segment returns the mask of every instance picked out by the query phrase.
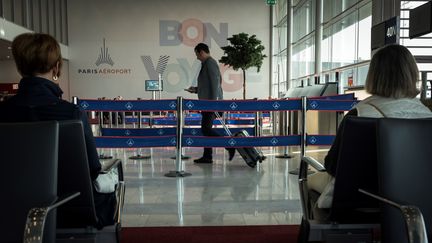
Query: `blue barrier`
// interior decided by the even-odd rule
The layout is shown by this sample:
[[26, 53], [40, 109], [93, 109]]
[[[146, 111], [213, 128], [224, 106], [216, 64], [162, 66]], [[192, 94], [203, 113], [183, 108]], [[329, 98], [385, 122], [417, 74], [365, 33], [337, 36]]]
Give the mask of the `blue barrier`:
[[307, 110], [328, 111], [348, 111], [352, 109], [359, 101], [355, 100], [334, 100], [314, 99], [308, 99], [307, 102]]
[[[159, 136], [176, 135], [176, 128], [146, 128], [142, 129], [137, 128], [137, 129], [132, 128], [128, 129], [124, 128], [102, 128], [101, 131], [102, 136]], [[183, 134], [185, 135], [198, 136], [202, 136], [201, 129], [199, 128], [183, 128]], [[255, 133], [254, 128], [230, 128], [230, 130], [233, 134], [242, 130], [246, 130], [253, 137]], [[225, 130], [221, 128], [214, 128], [215, 131], [222, 135], [228, 136]]]
[[312, 145], [310, 146], [319, 145], [332, 145], [335, 138], [335, 135], [307, 135], [307, 145]]
[[251, 137], [214, 137], [192, 136], [184, 136], [183, 141], [183, 146], [186, 147], [251, 147], [274, 146], [286, 146], [299, 145], [301, 139], [300, 135], [293, 135], [291, 136], [273, 136]]
[[[209, 100], [184, 100], [183, 102], [184, 110], [197, 111], [247, 111], [251, 112], [260, 111], [273, 111], [296, 110], [301, 110], [301, 100], [297, 99], [293, 99], [289, 100], [221, 100], [217, 101]], [[177, 105], [175, 100], [123, 100], [119, 101], [103, 100], [79, 100], [78, 104], [83, 110], [94, 111], [175, 111]], [[326, 110], [343, 111], [350, 110], [358, 101], [352, 99], [348, 100], [347, 98], [351, 97], [350, 94], [338, 96], [308, 99], [308, 110]], [[243, 117], [255, 117], [255, 114], [241, 115], [234, 115], [232, 116]], [[199, 114], [191, 115], [191, 117], [199, 117]]]
[[197, 111], [256, 111], [273, 111], [296, 110], [301, 110], [301, 99], [285, 100], [220, 100], [216, 101], [210, 100], [200, 100], [184, 99], [183, 104], [184, 110]]
[[84, 99], [78, 101], [78, 105], [84, 110], [93, 111], [175, 111], [177, 107], [176, 100], [114, 100], [96, 100]]
[[95, 143], [98, 148], [131, 148], [152, 147], [171, 147], [176, 145], [176, 140], [175, 136], [162, 136], [158, 137], [95, 137]]
[[[274, 146], [301, 146], [301, 135], [281, 136], [246, 137], [215, 137], [193, 136], [185, 135], [183, 138], [183, 147], [251, 147]], [[145, 137], [128, 136], [130, 137], [111, 136], [103, 137], [95, 137], [96, 146], [99, 148], [130, 148], [153, 147], [170, 147], [176, 145], [176, 141], [175, 136]], [[335, 137], [334, 135], [307, 135], [307, 144], [311, 146], [316, 146], [320, 145], [325, 146], [329, 146], [332, 144]]]
[[[118, 129], [116, 132], [102, 129], [104, 135], [115, 135], [115, 137], [96, 137], [96, 143], [98, 148], [129, 148], [152, 147], [167, 147], [176, 145], [176, 137], [168, 134], [175, 134], [175, 128], [151, 129], [147, 129]], [[301, 99], [292, 99], [290, 100], [223, 100], [219, 101], [201, 100], [183, 100], [182, 106], [184, 110], [195, 111], [225, 111], [236, 112], [243, 111], [247, 112], [268, 111], [302, 110]], [[183, 139], [185, 147], [203, 147], [207, 146], [216, 147], [221, 147], [286, 146], [301, 145], [301, 135], [282, 136], [246, 137], [209, 137], [195, 136], [200, 134], [200, 129], [188, 128], [183, 128], [184, 135]], [[177, 108], [176, 100], [140, 100], [132, 101], [80, 100], [79, 104], [82, 109], [90, 111], [175, 111]], [[307, 100], [306, 110], [327, 111], [347, 111], [353, 108], [359, 102], [354, 99], [353, 93], [339, 96], [319, 97]], [[335, 136], [331, 135], [307, 135], [307, 145], [331, 145]], [[255, 117], [255, 113], [248, 113], [244, 114], [232, 113], [230, 117], [241, 118], [239, 119], [227, 119], [226, 124], [243, 125], [254, 125], [254, 119], [241, 119], [242, 118]], [[151, 121], [153, 125], [176, 125], [177, 120], [170, 118], [153, 118]], [[189, 114], [189, 118], [185, 119], [185, 125], [200, 125], [200, 114]], [[149, 118], [142, 118], [144, 123], [150, 122]], [[130, 122], [134, 118], [126, 118], [126, 122]], [[232, 128], [233, 132], [242, 128]], [[253, 129], [250, 129], [249, 133], [254, 134]], [[214, 124], [221, 124], [217, 119]], [[129, 136], [127, 137], [117, 137], [119, 136]], [[139, 120], [135, 117], [135, 121]], [[126, 134], [128, 130], [130, 134]]]
[[[170, 125], [175, 126], [177, 123], [177, 119], [165, 118], [162, 119], [160, 118], [157, 119], [153, 118], [152, 120], [151, 118], [151, 124], [154, 125]], [[250, 119], [238, 119], [236, 120], [226, 120], [225, 123], [229, 125], [254, 125], [254, 120]], [[201, 124], [201, 118], [191, 118], [185, 120], [185, 125], [188, 125], [193, 126], [193, 125], [197, 126]], [[127, 118], [125, 119], [126, 123], [138, 123], [138, 118]], [[141, 118], [142, 125], [143, 124], [149, 124], [150, 122], [150, 118]], [[221, 125], [221, 122], [218, 120], [214, 120], [213, 124], [216, 125]]]

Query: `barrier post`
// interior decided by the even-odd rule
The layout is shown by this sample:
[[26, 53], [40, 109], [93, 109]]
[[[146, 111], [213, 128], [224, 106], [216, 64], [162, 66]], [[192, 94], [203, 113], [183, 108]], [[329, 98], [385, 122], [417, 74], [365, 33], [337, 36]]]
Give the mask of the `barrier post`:
[[[307, 98], [306, 96], [302, 96], [301, 99], [302, 104], [301, 121], [302, 124], [301, 129], [301, 157], [305, 156], [305, 151], [307, 143], [306, 123], [307, 103]], [[289, 172], [291, 174], [299, 175], [299, 168], [297, 167], [296, 169]], [[308, 174], [314, 173], [312, 171], [308, 171]]]
[[[149, 155], [142, 155], [141, 150], [141, 148], [138, 148], [137, 153], [136, 155], [129, 157], [129, 159], [135, 160], [139, 160], [148, 159], [152, 157]], [[141, 129], [142, 129], [142, 110], [138, 111], [138, 128]], [[140, 100], [139, 98], [138, 100]]]
[[[280, 117], [279, 122], [280, 122], [279, 127], [280, 128], [279, 133], [281, 135], [286, 136], [290, 135], [289, 131], [289, 127], [291, 126], [289, 123], [289, 118], [288, 120], [289, 115], [289, 111], [282, 111], [280, 112], [279, 113]], [[288, 158], [292, 158], [293, 156], [288, 153], [288, 146], [285, 146], [284, 149], [284, 153], [280, 155], [276, 155], [275, 158], [282, 158], [286, 159]]]
[[182, 161], [182, 145], [183, 127], [184, 123], [183, 110], [183, 97], [179, 96], [178, 98], [177, 96], [177, 117], [176, 138], [176, 171], [170, 171], [169, 173], [165, 174], [165, 176], [170, 177], [183, 177], [190, 176], [191, 174], [184, 171], [184, 165]]
[[255, 136], [259, 136], [260, 134], [259, 135], [260, 128], [259, 119], [259, 115], [260, 115], [258, 111], [256, 112], [255, 113], [255, 117], [254, 124], [255, 122], [254, 130]]
[[301, 97], [302, 103], [302, 117], [301, 122], [302, 120], [301, 135], [301, 157], [305, 156], [305, 150], [307, 143], [306, 124], [307, 103], [307, 98], [304, 96]]

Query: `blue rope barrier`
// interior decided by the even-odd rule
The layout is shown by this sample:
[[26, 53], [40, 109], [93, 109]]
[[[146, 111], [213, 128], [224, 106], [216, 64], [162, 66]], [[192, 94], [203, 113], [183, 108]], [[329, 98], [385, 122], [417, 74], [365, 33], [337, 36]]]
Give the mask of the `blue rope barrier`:
[[[285, 100], [221, 100], [217, 101], [209, 100], [191, 100], [184, 99], [183, 104], [184, 110], [197, 111], [231, 111], [229, 112], [246, 111], [252, 112], [259, 111], [274, 111], [297, 110], [301, 110], [301, 100], [297, 99]], [[79, 100], [78, 104], [83, 110], [90, 111], [175, 111], [177, 106], [176, 100], [123, 100], [119, 101], [107, 100]], [[345, 111], [350, 110], [358, 101], [353, 99], [351, 94], [345, 95], [321, 97], [312, 99], [308, 99], [308, 110]], [[190, 115], [195, 117], [199, 117], [199, 115]], [[244, 116], [254, 116], [253, 114]]]
[[[183, 136], [183, 147], [249, 147], [272, 146], [291, 146], [300, 145], [300, 135], [294, 135], [290, 136], [275, 136], [253, 137], [213, 137], [191, 136]], [[96, 146], [99, 148], [130, 148], [153, 147], [171, 147], [176, 145], [176, 140], [175, 136], [162, 136], [158, 137], [95, 137]]]
[[177, 106], [176, 100], [115, 100], [117, 101], [111, 100], [88, 100], [84, 99], [78, 101], [78, 105], [84, 110], [93, 111], [175, 111]]
[[[102, 128], [101, 131], [102, 136], [132, 136], [130, 137], [137, 136], [161, 136], [176, 135], [176, 128], [152, 128], [136, 129], [130, 128], [132, 129], [116, 128]], [[183, 128], [183, 135], [199, 136], [203, 136], [200, 128]], [[230, 128], [230, 132], [234, 133], [238, 132], [242, 130], [246, 130], [251, 136], [254, 136], [255, 129], [251, 128]], [[222, 135], [228, 136], [225, 130], [221, 128], [214, 128], [215, 131]]]
[[301, 110], [301, 102], [299, 99], [287, 100], [220, 100], [216, 101], [210, 100], [198, 100], [184, 99], [183, 104], [184, 110], [197, 111], [261, 111], [273, 111], [296, 110]]
[[330, 146], [332, 145], [335, 138], [335, 135], [307, 135], [307, 145], [326, 145]]
[[176, 145], [176, 140], [175, 136], [162, 136], [158, 137], [95, 137], [95, 143], [98, 148], [131, 148], [152, 147], [171, 147]]
[[328, 111], [348, 111], [352, 109], [359, 101], [355, 100], [346, 100], [348, 101], [342, 100], [333, 100], [313, 99], [308, 99], [307, 102], [307, 110]]
[[290, 136], [274, 136], [252, 137], [212, 137], [190, 136], [184, 136], [183, 141], [183, 145], [186, 147], [251, 147], [274, 146], [287, 146], [300, 145], [300, 135], [294, 135]]
[[[144, 124], [149, 124], [151, 120], [151, 124], [156, 125], [171, 125], [173, 126], [177, 124], [177, 120], [168, 118], [164, 119], [157, 119], [141, 118], [141, 122]], [[254, 120], [250, 119], [239, 119], [237, 120], [226, 120], [225, 123], [231, 125], [254, 125]], [[201, 123], [201, 118], [195, 119], [197, 118], [193, 118], [191, 119], [186, 119], [185, 121], [185, 125], [200, 125]], [[125, 118], [126, 123], [138, 123], [138, 118]], [[221, 123], [218, 119], [213, 122], [214, 125], [221, 125]]]

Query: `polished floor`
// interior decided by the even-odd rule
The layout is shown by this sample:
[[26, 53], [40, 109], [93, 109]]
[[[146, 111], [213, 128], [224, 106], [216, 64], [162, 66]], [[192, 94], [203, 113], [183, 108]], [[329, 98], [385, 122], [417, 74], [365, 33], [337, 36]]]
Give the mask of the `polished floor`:
[[[172, 171], [176, 171], [175, 156], [175, 148], [144, 148], [139, 150], [128, 150], [116, 149], [100, 151], [105, 154], [110, 154], [123, 159], [125, 170], [126, 194], [124, 210], [122, 217], [122, 225], [126, 227], [165, 226], [208, 226], [231, 225], [275, 225], [300, 224], [301, 211], [298, 188], [297, 175], [291, 173], [298, 167], [299, 155], [295, 147], [287, 151], [282, 148], [261, 148], [268, 159], [255, 168], [248, 167], [237, 152], [232, 162], [227, 160], [228, 154], [223, 148], [214, 149], [214, 164], [194, 164], [193, 159], [200, 157], [202, 153], [202, 148], [186, 148], [183, 153], [191, 158], [184, 161], [184, 171], [192, 175], [185, 177], [168, 177], [164, 175]], [[295, 156], [291, 159], [276, 158], [276, 155], [284, 154], [286, 151]], [[151, 157], [147, 159], [130, 159], [130, 157], [138, 154]]]

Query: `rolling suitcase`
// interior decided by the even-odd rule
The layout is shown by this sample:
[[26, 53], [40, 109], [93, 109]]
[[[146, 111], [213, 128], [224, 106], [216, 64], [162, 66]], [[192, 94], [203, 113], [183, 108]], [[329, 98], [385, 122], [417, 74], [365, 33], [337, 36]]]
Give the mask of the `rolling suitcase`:
[[[237, 150], [244, 160], [248, 166], [252, 167], [253, 168], [256, 166], [257, 162], [262, 162], [267, 157], [265, 157], [260, 149], [253, 147], [246, 147], [242, 148], [237, 148]], [[246, 130], [242, 130], [238, 132], [233, 135], [226, 125], [222, 118], [220, 116], [218, 112], [215, 112], [217, 118], [219, 119], [225, 130], [229, 136], [242, 137], [248, 137], [249, 135], [247, 131]]]

